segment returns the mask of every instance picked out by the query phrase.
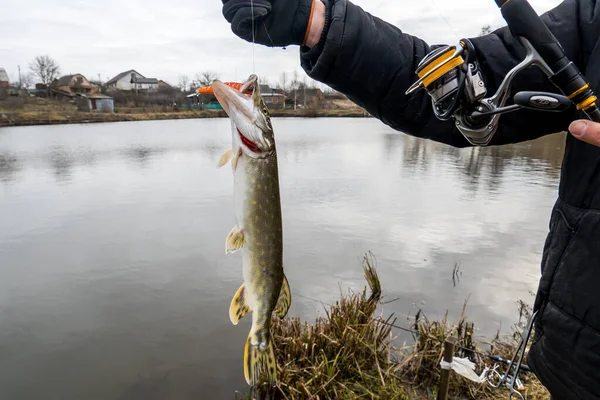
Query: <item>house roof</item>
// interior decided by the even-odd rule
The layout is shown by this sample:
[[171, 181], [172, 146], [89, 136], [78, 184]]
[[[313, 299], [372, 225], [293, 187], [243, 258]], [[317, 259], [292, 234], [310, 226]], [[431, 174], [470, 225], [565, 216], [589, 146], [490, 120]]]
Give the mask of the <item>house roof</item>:
[[143, 78], [143, 75], [136, 71], [132, 69], [131, 70], [125, 71], [117, 75], [105, 83], [108, 85], [116, 82], [125, 76], [130, 74], [133, 72], [134, 72], [142, 76]]
[[92, 95], [87, 95], [85, 96], [89, 99], [113, 99], [112, 97], [100, 94], [94, 94]]
[[138, 78], [136, 77], [133, 82], [135, 83], [146, 84], [158, 84], [158, 79], [154, 78]]
[[7, 73], [5, 69], [4, 68], [0, 68], [0, 81], [9, 81], [9, 78]]
[[322, 93], [321, 89], [317, 88], [308, 89], [308, 87], [305, 91], [307, 95], [315, 95], [322, 94]]
[[68, 86], [70, 83], [73, 77], [78, 76], [84, 77], [85, 80], [85, 78], [83, 75], [79, 74], [74, 74], [70, 75], [66, 75], [60, 78], [56, 81], [53, 84], [56, 86]]

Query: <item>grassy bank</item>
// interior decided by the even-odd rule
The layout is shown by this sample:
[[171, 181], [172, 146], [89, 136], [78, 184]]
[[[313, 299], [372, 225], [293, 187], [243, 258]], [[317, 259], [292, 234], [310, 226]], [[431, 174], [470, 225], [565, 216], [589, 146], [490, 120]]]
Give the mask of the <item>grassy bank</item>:
[[[491, 353], [509, 359], [517, 343], [518, 334], [524, 322], [517, 324], [512, 335], [494, 338], [489, 342], [476, 343], [474, 337], [475, 325], [467, 320], [464, 309], [457, 323], [451, 323], [446, 319], [439, 321], [429, 321], [420, 312], [416, 315], [410, 329], [418, 333], [409, 338], [411, 345], [400, 345], [394, 318], [383, 319], [377, 312], [382, 304], [381, 286], [372, 257], [368, 256], [364, 259], [363, 267], [369, 288], [360, 293], [349, 293], [327, 309], [326, 316], [310, 324], [297, 318], [273, 319], [273, 337], [276, 348], [279, 382], [276, 387], [270, 387], [265, 381], [258, 385], [254, 393], [237, 394], [240, 398], [299, 399], [436, 399], [444, 340], [452, 336], [458, 339], [455, 357], [467, 357], [477, 365], [475, 373], [480, 374], [484, 365], [493, 366], [493, 361], [482, 355], [473, 352], [483, 352], [479, 345], [485, 345]], [[491, 390], [487, 385], [473, 382], [453, 372], [451, 376], [449, 399], [507, 399], [508, 389]], [[521, 373], [520, 378], [526, 387], [522, 394], [528, 399], [535, 400], [548, 399], [548, 394], [532, 373]], [[498, 370], [502, 372], [507, 368], [502, 364]]]
[[[77, 111], [75, 106], [68, 103], [43, 99], [37, 99], [20, 102], [16, 101], [9, 102], [5, 101], [0, 102], [0, 127], [8, 126], [48, 125], [61, 124], [136, 121], [205, 118], [219, 118], [226, 117], [225, 111], [219, 110], [172, 110], [166, 107], [128, 108], [122, 108], [116, 107], [114, 113], [94, 113]], [[306, 118], [329, 117], [368, 117], [369, 115], [360, 108], [344, 109], [310, 109], [286, 110], [272, 109], [271, 113], [273, 117], [297, 117]]]
[[193, 111], [162, 113], [156, 112], [152, 112], [136, 114], [110, 113], [65, 112], [24, 112], [2, 113], [0, 110], [0, 127], [5, 126], [55, 125], [60, 124], [89, 123], [116, 122], [158, 120], [183, 119], [225, 117], [224, 113], [217, 111]]

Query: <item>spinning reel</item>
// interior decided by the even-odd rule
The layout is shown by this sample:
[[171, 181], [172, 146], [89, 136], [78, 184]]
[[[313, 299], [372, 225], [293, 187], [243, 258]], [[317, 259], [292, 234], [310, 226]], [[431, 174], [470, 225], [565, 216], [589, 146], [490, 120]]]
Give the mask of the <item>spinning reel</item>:
[[[475, 55], [475, 49], [469, 40], [463, 39], [456, 45], [439, 47], [430, 52], [419, 64], [416, 73], [419, 78], [405, 93], [409, 94], [419, 89], [425, 89], [431, 98], [433, 110], [437, 118], [443, 121], [453, 119], [457, 128], [472, 145], [484, 146], [489, 144], [496, 132], [501, 114], [525, 108], [546, 112], [563, 112], [575, 105], [578, 110], [582, 110], [593, 121], [600, 122], [600, 111], [597, 104], [597, 99], [584, 77], [573, 63], [567, 59], [559, 43], [526, 0], [495, 0], [512, 33], [526, 49], [526, 56], [519, 64], [509, 71], [494, 94], [486, 98], [488, 90]], [[513, 104], [508, 105], [511, 83], [516, 75], [531, 65], [539, 67], [549, 79], [563, 94], [527, 91], [519, 92], [513, 97]]]

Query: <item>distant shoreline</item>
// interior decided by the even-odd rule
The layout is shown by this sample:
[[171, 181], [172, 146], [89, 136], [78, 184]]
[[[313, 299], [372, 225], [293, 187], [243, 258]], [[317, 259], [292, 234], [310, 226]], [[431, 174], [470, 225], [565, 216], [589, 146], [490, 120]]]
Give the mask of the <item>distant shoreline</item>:
[[[122, 122], [164, 120], [191, 119], [216, 118], [227, 118], [225, 112], [221, 110], [204, 110], [202, 111], [152, 112], [135, 114], [119, 113], [96, 113], [74, 112], [65, 113], [55, 112], [0, 112], [0, 127], [36, 126], [70, 124], [80, 124], [114, 122]], [[348, 118], [370, 118], [371, 116], [361, 109], [332, 109], [280, 110], [275, 109], [270, 111], [272, 117], [322, 118], [326, 117], [333, 118], [341, 117]]]

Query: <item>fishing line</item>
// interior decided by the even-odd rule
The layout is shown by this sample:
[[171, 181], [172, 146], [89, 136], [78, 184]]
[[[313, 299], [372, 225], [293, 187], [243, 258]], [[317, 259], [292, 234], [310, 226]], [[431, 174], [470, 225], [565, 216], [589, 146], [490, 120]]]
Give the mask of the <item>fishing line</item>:
[[431, 1], [439, 15], [446, 23], [452, 31], [454, 34], [456, 40], [459, 40], [459, 36], [457, 32], [445, 17], [443, 14], [435, 1], [436, 0], [431, 0]]
[[250, 0], [251, 6], [252, 29], [252, 44], [253, 42], [252, 48], [253, 68], [253, 73], [254, 75], [256, 71], [255, 68], [255, 34], [254, 21], [254, 17], [253, 0]]

